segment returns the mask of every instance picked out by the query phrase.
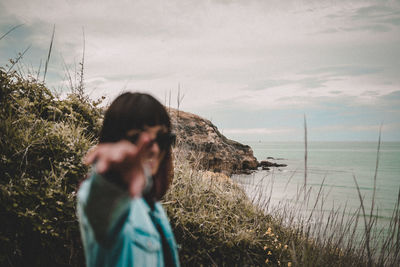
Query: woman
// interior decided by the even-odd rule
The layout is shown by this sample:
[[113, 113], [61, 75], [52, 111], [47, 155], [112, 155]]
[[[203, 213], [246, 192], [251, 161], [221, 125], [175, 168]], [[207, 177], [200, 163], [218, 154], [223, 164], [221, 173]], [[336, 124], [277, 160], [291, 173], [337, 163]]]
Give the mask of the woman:
[[79, 190], [77, 210], [85, 253], [87, 266], [179, 266], [179, 262], [176, 243], [166, 215], [159, 201], [166, 192], [171, 182], [173, 175], [173, 170], [171, 152], [171, 146], [174, 141], [174, 136], [171, 132], [171, 125], [169, 116], [165, 109], [156, 99], [149, 95], [137, 93], [125, 93], [117, 97], [106, 112], [100, 136], [99, 143], [85, 158], [85, 164], [93, 164], [93, 170], [89, 178], [83, 182]]

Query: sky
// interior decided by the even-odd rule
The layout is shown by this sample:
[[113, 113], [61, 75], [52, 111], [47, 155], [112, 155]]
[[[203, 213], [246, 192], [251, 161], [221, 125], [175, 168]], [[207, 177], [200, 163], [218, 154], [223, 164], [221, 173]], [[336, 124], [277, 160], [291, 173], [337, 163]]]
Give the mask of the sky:
[[54, 27], [55, 35], [46, 78], [47, 85], [62, 96], [69, 92], [68, 72], [74, 81], [84, 49], [84, 80], [86, 93], [93, 99], [104, 96], [106, 105], [124, 91], [138, 91], [152, 94], [167, 106], [177, 107], [178, 91], [181, 98], [179, 109], [197, 114], [212, 121], [225, 136], [238, 141], [302, 141], [304, 137], [304, 118], [306, 118], [308, 139], [312, 141], [377, 141], [382, 125], [382, 141], [400, 141], [400, 1], [373, 0], [369, 1], [344, 1], [210, 0], [166, 0], [99, 0], [93, 1], [63, 0], [0, 0], [0, 37], [16, 26], [21, 25], [0, 40], [0, 65], [7, 69], [8, 60], [27, 50], [16, 69], [43, 79], [43, 71]]

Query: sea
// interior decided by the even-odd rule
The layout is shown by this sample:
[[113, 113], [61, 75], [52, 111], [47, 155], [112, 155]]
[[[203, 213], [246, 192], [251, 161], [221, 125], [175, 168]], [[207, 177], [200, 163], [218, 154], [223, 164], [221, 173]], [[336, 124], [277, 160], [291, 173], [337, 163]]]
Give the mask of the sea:
[[[300, 213], [308, 215], [312, 209], [328, 212], [335, 210], [345, 213], [347, 219], [351, 218], [359, 209], [362, 216], [361, 202], [364, 208], [366, 217], [376, 217], [378, 229], [388, 230], [395, 206], [398, 201], [400, 186], [400, 142], [340, 142], [308, 142], [307, 149], [304, 142], [259, 142], [241, 141], [251, 147], [258, 161], [266, 160], [280, 164], [286, 164], [288, 167], [275, 167], [268, 170], [259, 170], [249, 175], [234, 175], [232, 178], [242, 185], [249, 197], [259, 202], [265, 202], [268, 209], [279, 208], [285, 203], [290, 202], [292, 206], [301, 209]], [[305, 201], [304, 195], [308, 196], [306, 205], [300, 203]], [[357, 228], [362, 228], [365, 224], [361, 222]], [[373, 215], [369, 216], [372, 207], [373, 209]]]

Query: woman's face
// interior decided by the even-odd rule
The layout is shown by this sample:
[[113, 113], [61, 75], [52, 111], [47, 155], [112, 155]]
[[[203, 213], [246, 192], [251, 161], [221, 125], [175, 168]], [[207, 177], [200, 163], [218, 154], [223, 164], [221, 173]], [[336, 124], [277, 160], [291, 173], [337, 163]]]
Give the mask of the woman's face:
[[[163, 159], [167, 151], [161, 150], [157, 142], [150, 142], [150, 144], [146, 147], [142, 158], [142, 162], [143, 166], [147, 166], [151, 170], [151, 174], [154, 175], [156, 174]], [[166, 127], [162, 125], [157, 125], [155, 126], [146, 126], [141, 130], [133, 129], [127, 132], [127, 136], [130, 137], [140, 134], [147, 134], [150, 140], [154, 140], [157, 138], [157, 135], [167, 133], [168, 131]]]

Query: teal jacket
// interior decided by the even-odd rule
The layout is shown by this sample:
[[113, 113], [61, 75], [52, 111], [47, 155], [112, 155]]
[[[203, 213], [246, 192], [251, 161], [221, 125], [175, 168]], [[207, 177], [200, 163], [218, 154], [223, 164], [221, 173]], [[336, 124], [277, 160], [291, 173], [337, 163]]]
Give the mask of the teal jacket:
[[79, 188], [78, 195], [77, 212], [86, 259], [86, 263], [88, 267], [100, 266], [115, 267], [148, 266], [165, 266], [163, 253], [162, 240], [154, 222], [159, 225], [165, 236], [166, 247], [174, 266], [179, 266], [179, 261], [176, 244], [169, 221], [163, 208], [159, 202], [154, 203], [156, 207], [152, 210], [143, 198], [132, 199], [125, 190], [94, 172], [90, 178], [84, 181]]

